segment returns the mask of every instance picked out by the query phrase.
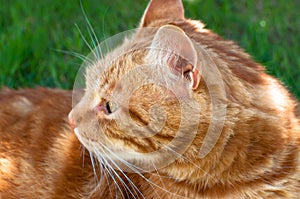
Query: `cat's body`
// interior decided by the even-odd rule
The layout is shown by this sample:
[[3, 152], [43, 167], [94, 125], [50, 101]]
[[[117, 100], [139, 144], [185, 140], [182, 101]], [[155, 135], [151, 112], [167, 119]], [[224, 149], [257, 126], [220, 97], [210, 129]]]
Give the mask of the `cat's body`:
[[1, 146], [0, 157], [1, 163], [0, 198], [57, 198], [64, 195], [68, 196], [73, 195], [79, 197], [74, 190], [84, 188], [82, 180], [94, 174], [89, 173], [88, 164], [84, 168], [80, 154], [80, 145], [67, 123], [66, 116], [71, 107], [71, 92], [54, 90], [48, 90], [42, 89], [30, 90], [14, 91], [6, 89], [2, 90], [0, 97], [1, 107], [1, 135]]
[[[76, 127], [75, 132], [80, 141], [95, 157], [91, 159], [88, 152], [82, 153], [81, 145], [67, 123], [66, 115], [71, 111], [72, 92], [42, 89], [17, 91], [3, 89], [0, 95], [0, 197], [7, 198], [153, 198], [299, 198], [300, 191], [300, 122], [296, 112], [296, 103], [285, 88], [275, 79], [264, 73], [263, 67], [256, 63], [234, 43], [226, 40], [203, 28], [202, 23], [184, 19], [182, 4], [178, 1], [153, 1], [149, 6], [142, 20], [141, 28], [154, 27], [151, 31], [138, 33], [133, 40], [125, 42], [122, 49], [124, 53], [110, 66], [111, 70], [99, 80], [98, 65], [88, 69], [86, 95], [73, 110], [69, 117], [71, 124]], [[162, 88], [144, 87], [136, 91], [131, 97], [130, 115], [138, 122], [149, 124], [148, 110], [150, 106], [160, 101], [162, 107], [166, 108], [168, 121], [161, 133], [150, 139], [134, 138], [115, 125], [114, 117], [121, 113], [122, 109], [108, 110], [101, 101], [108, 102], [110, 98], [109, 94], [120, 78], [120, 74], [135, 68], [142, 63], [152, 63], [157, 52], [146, 47], [151, 45], [158, 49], [168, 45], [172, 49], [169, 36], [179, 36], [180, 43], [188, 53], [189, 63], [181, 62], [172, 63], [173, 59], [167, 59], [166, 65], [173, 67], [186, 67], [191, 76], [187, 79], [192, 82], [189, 92], [195, 101], [201, 105], [201, 110], [197, 134], [183, 155], [166, 166], [150, 172], [140, 173], [126, 172], [126, 175], [117, 169], [112, 170], [104, 160], [99, 166], [94, 158], [100, 159], [108, 153], [104, 148], [111, 142], [126, 152], [128, 148], [142, 155], [159, 149], [160, 143], [165, 143], [176, 136], [170, 132], [179, 128], [177, 124], [181, 121], [178, 102]], [[221, 93], [219, 86], [210, 83], [208, 76], [212, 74], [209, 70], [213, 63], [217, 67], [227, 99], [221, 97], [217, 100], [226, 103], [226, 117], [216, 144], [206, 156], [200, 157], [200, 149], [209, 126], [212, 113], [213, 93]], [[205, 60], [204, 56], [210, 57], [197, 68], [198, 62], [192, 60]], [[98, 126], [91, 122], [87, 127], [85, 122], [96, 121], [102, 125]], [[133, 49], [142, 49], [142, 51], [135, 50], [128, 53], [124, 50]], [[169, 99], [161, 98], [162, 94], [168, 95]], [[204, 54], [197, 51], [204, 48]]]

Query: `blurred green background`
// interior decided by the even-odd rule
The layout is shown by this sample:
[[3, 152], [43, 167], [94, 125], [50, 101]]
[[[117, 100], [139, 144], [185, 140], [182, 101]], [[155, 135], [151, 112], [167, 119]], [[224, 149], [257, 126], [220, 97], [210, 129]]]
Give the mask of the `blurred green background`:
[[[62, 50], [87, 55], [89, 50], [82, 39], [75, 23], [91, 43], [87, 26], [79, 0], [8, 0], [0, 0], [0, 86], [7, 86], [16, 88], [25, 87], [33, 87], [38, 85], [71, 89], [76, 73], [82, 62], [81, 60], [69, 54], [58, 52]], [[209, 28], [228, 39], [234, 40], [253, 56], [255, 60], [265, 65], [269, 73], [279, 78], [299, 99], [300, 97], [300, 19], [299, 14], [300, 0], [245, 0], [235, 1], [217, 0], [213, 1], [205, 0], [184, 1], [187, 18], [201, 19]], [[148, 1], [112, 0], [82, 0], [82, 4], [93, 27], [100, 41], [120, 32], [137, 27]]]

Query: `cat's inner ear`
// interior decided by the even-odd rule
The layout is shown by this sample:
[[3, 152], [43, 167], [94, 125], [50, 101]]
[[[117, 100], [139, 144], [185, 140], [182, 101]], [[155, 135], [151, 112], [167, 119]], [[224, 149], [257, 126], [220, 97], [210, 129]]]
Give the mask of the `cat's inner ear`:
[[140, 27], [146, 27], [154, 21], [160, 20], [163, 19], [184, 19], [184, 8], [181, 0], [151, 0], [146, 9], [142, 18], [140, 25]]
[[149, 62], [160, 64], [158, 65], [167, 65], [173, 71], [177, 74], [187, 78], [190, 82], [191, 87], [195, 90], [198, 86], [200, 81], [200, 77], [198, 59], [198, 54], [193, 43], [190, 38], [186, 35], [184, 31], [178, 27], [173, 25], [166, 25], [159, 28], [155, 35], [151, 44], [149, 52], [147, 56], [147, 60], [153, 60]]

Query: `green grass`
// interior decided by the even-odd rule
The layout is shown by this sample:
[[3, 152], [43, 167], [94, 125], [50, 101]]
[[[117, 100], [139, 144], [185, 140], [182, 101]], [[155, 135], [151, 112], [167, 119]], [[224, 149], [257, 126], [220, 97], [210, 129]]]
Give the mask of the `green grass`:
[[[57, 0], [41, 0], [37, 1], [31, 0], [0, 0], [0, 86], [7, 86], [16, 88], [25, 87], [33, 87], [38, 85], [50, 87], [71, 88], [77, 71], [81, 64], [81, 60], [68, 54], [62, 53], [56, 50], [63, 50], [76, 52], [85, 55], [89, 54], [89, 49], [85, 45], [75, 24], [79, 26], [84, 35], [88, 37], [88, 31], [79, 0], [69, 0], [65, 1]], [[269, 73], [279, 78], [299, 99], [300, 97], [300, 21], [299, 15], [300, 0], [254, 1], [247, 0], [235, 1], [218, 0], [214, 1], [196, 0], [184, 1], [187, 17], [195, 19], [201, 19], [208, 27], [226, 38], [234, 40], [253, 56], [255, 60], [265, 65]], [[117, 33], [136, 27], [148, 2], [144, 1], [112, 0], [82, 0], [84, 9], [100, 41]]]

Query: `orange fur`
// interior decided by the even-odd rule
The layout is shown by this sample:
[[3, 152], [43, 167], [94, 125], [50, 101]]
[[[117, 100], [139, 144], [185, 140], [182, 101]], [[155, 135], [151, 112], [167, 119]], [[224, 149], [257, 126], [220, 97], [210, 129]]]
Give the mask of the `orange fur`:
[[[41, 88], [15, 91], [3, 89], [0, 94], [0, 197], [8, 198], [164, 198], [298, 198], [300, 191], [300, 133], [299, 106], [280, 82], [265, 73], [263, 68], [233, 42], [228, 41], [206, 29], [202, 23], [198, 21], [184, 19], [182, 2], [174, 0], [170, 5], [169, 12], [165, 12], [166, 4], [158, 0], [153, 0], [148, 7], [141, 22], [141, 29], [137, 31], [132, 39], [127, 41], [87, 70], [86, 83], [87, 87], [83, 98], [73, 109], [69, 117], [76, 130], [76, 137], [67, 123], [67, 115], [71, 108], [72, 95], [70, 91], [53, 90]], [[126, 161], [131, 157], [122, 157], [122, 152], [129, 150], [141, 155], [156, 151], [176, 137], [176, 132], [180, 127], [182, 112], [179, 99], [166, 88], [152, 84], [144, 85], [133, 92], [129, 101], [129, 117], [140, 126], [149, 125], [153, 119], [150, 113], [150, 108], [159, 104], [160, 108], [154, 114], [161, 117], [161, 109], [165, 110], [166, 121], [159, 133], [149, 137], [137, 137], [129, 133], [134, 127], [126, 123], [124, 129], [115, 118], [123, 112], [121, 105], [111, 114], [101, 111], [107, 102], [112, 102], [123, 98], [112, 98], [112, 93], [115, 88], [118, 93], [126, 93], [131, 85], [139, 82], [142, 75], [138, 73], [119, 87], [117, 86], [123, 75], [134, 69], [138, 69], [139, 65], [159, 62], [166, 57], [165, 65], [175, 68], [175, 72], [161, 68], [162, 72], [178, 75], [175, 67], [182, 67], [188, 71], [192, 65], [194, 74], [188, 80], [202, 76], [199, 81], [193, 84], [193, 88], [187, 91], [201, 107], [200, 112], [195, 114], [191, 111], [191, 119], [199, 113], [199, 123], [195, 137], [184, 153], [173, 162], [164, 167], [151, 172], [123, 172], [116, 168], [107, 156], [110, 152], [105, 147], [117, 150], [119, 157]], [[213, 75], [210, 70], [213, 64], [217, 67], [227, 96], [218, 100], [226, 104], [226, 116], [220, 136], [213, 148], [205, 157], [198, 156], [211, 120], [213, 94], [222, 92], [216, 87], [211, 88], [208, 76]], [[171, 30], [182, 39], [179, 46], [183, 49], [180, 53], [187, 52], [188, 64], [180, 59], [175, 63], [173, 53], [152, 51], [149, 46], [157, 47], [177, 45], [171, 43], [173, 38], [162, 33]], [[100, 76], [99, 70], [113, 58], [114, 60]], [[193, 131], [192, 127], [184, 126], [185, 134]], [[201, 62], [209, 56], [213, 61]], [[81, 155], [81, 143], [86, 148]], [[173, 10], [179, 11], [180, 15], [174, 15]], [[148, 27], [153, 27], [148, 31], [144, 31]], [[102, 108], [94, 110], [95, 106]]]

